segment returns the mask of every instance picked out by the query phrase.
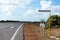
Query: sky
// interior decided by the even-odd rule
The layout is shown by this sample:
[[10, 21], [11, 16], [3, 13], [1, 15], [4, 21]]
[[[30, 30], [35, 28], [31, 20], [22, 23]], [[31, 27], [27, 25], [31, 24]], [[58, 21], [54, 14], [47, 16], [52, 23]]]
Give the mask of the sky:
[[50, 16], [50, 12], [38, 12], [38, 10], [51, 10], [51, 15], [60, 15], [60, 0], [0, 0], [0, 20], [13, 20], [26, 21], [40, 21], [42, 19], [46, 20], [44, 21], [48, 20], [48, 19]]

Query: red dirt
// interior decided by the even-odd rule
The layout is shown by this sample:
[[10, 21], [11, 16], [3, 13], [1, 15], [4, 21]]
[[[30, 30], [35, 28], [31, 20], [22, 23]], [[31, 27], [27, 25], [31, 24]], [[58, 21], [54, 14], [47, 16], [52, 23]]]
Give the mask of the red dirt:
[[40, 40], [38, 35], [33, 31], [32, 30], [30, 27], [32, 27], [32, 25], [26, 24], [24, 26], [24, 33], [25, 39], [23, 40]]

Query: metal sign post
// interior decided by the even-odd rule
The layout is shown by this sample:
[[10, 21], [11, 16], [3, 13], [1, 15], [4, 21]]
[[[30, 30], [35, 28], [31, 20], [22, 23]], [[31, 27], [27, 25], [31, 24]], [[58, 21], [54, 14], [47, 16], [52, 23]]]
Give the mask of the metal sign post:
[[[50, 17], [51, 15], [51, 10], [38, 10], [38, 12], [50, 12]], [[48, 36], [50, 36], [50, 19], [49, 21], [49, 25], [48, 32]]]

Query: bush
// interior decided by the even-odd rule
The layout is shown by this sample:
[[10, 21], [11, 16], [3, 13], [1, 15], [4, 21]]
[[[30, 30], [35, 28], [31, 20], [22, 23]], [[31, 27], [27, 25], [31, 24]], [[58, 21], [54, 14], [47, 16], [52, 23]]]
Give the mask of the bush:
[[60, 27], [59, 23], [60, 24], [59, 22], [58, 24], [58, 18], [60, 20], [59, 17], [60, 19], [60, 16], [56, 15], [52, 15], [52, 17], [51, 15], [47, 21], [47, 25], [46, 23], [47, 28], [49, 28], [49, 19], [50, 21], [50, 28], [59, 28]]

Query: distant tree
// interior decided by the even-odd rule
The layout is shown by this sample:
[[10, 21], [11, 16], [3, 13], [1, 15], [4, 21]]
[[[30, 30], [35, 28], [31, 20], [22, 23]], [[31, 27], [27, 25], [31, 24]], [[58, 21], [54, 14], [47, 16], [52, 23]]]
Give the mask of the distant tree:
[[4, 22], [4, 20], [1, 20], [1, 22]]
[[45, 20], [43, 19], [41, 19], [40, 22], [45, 22]]

